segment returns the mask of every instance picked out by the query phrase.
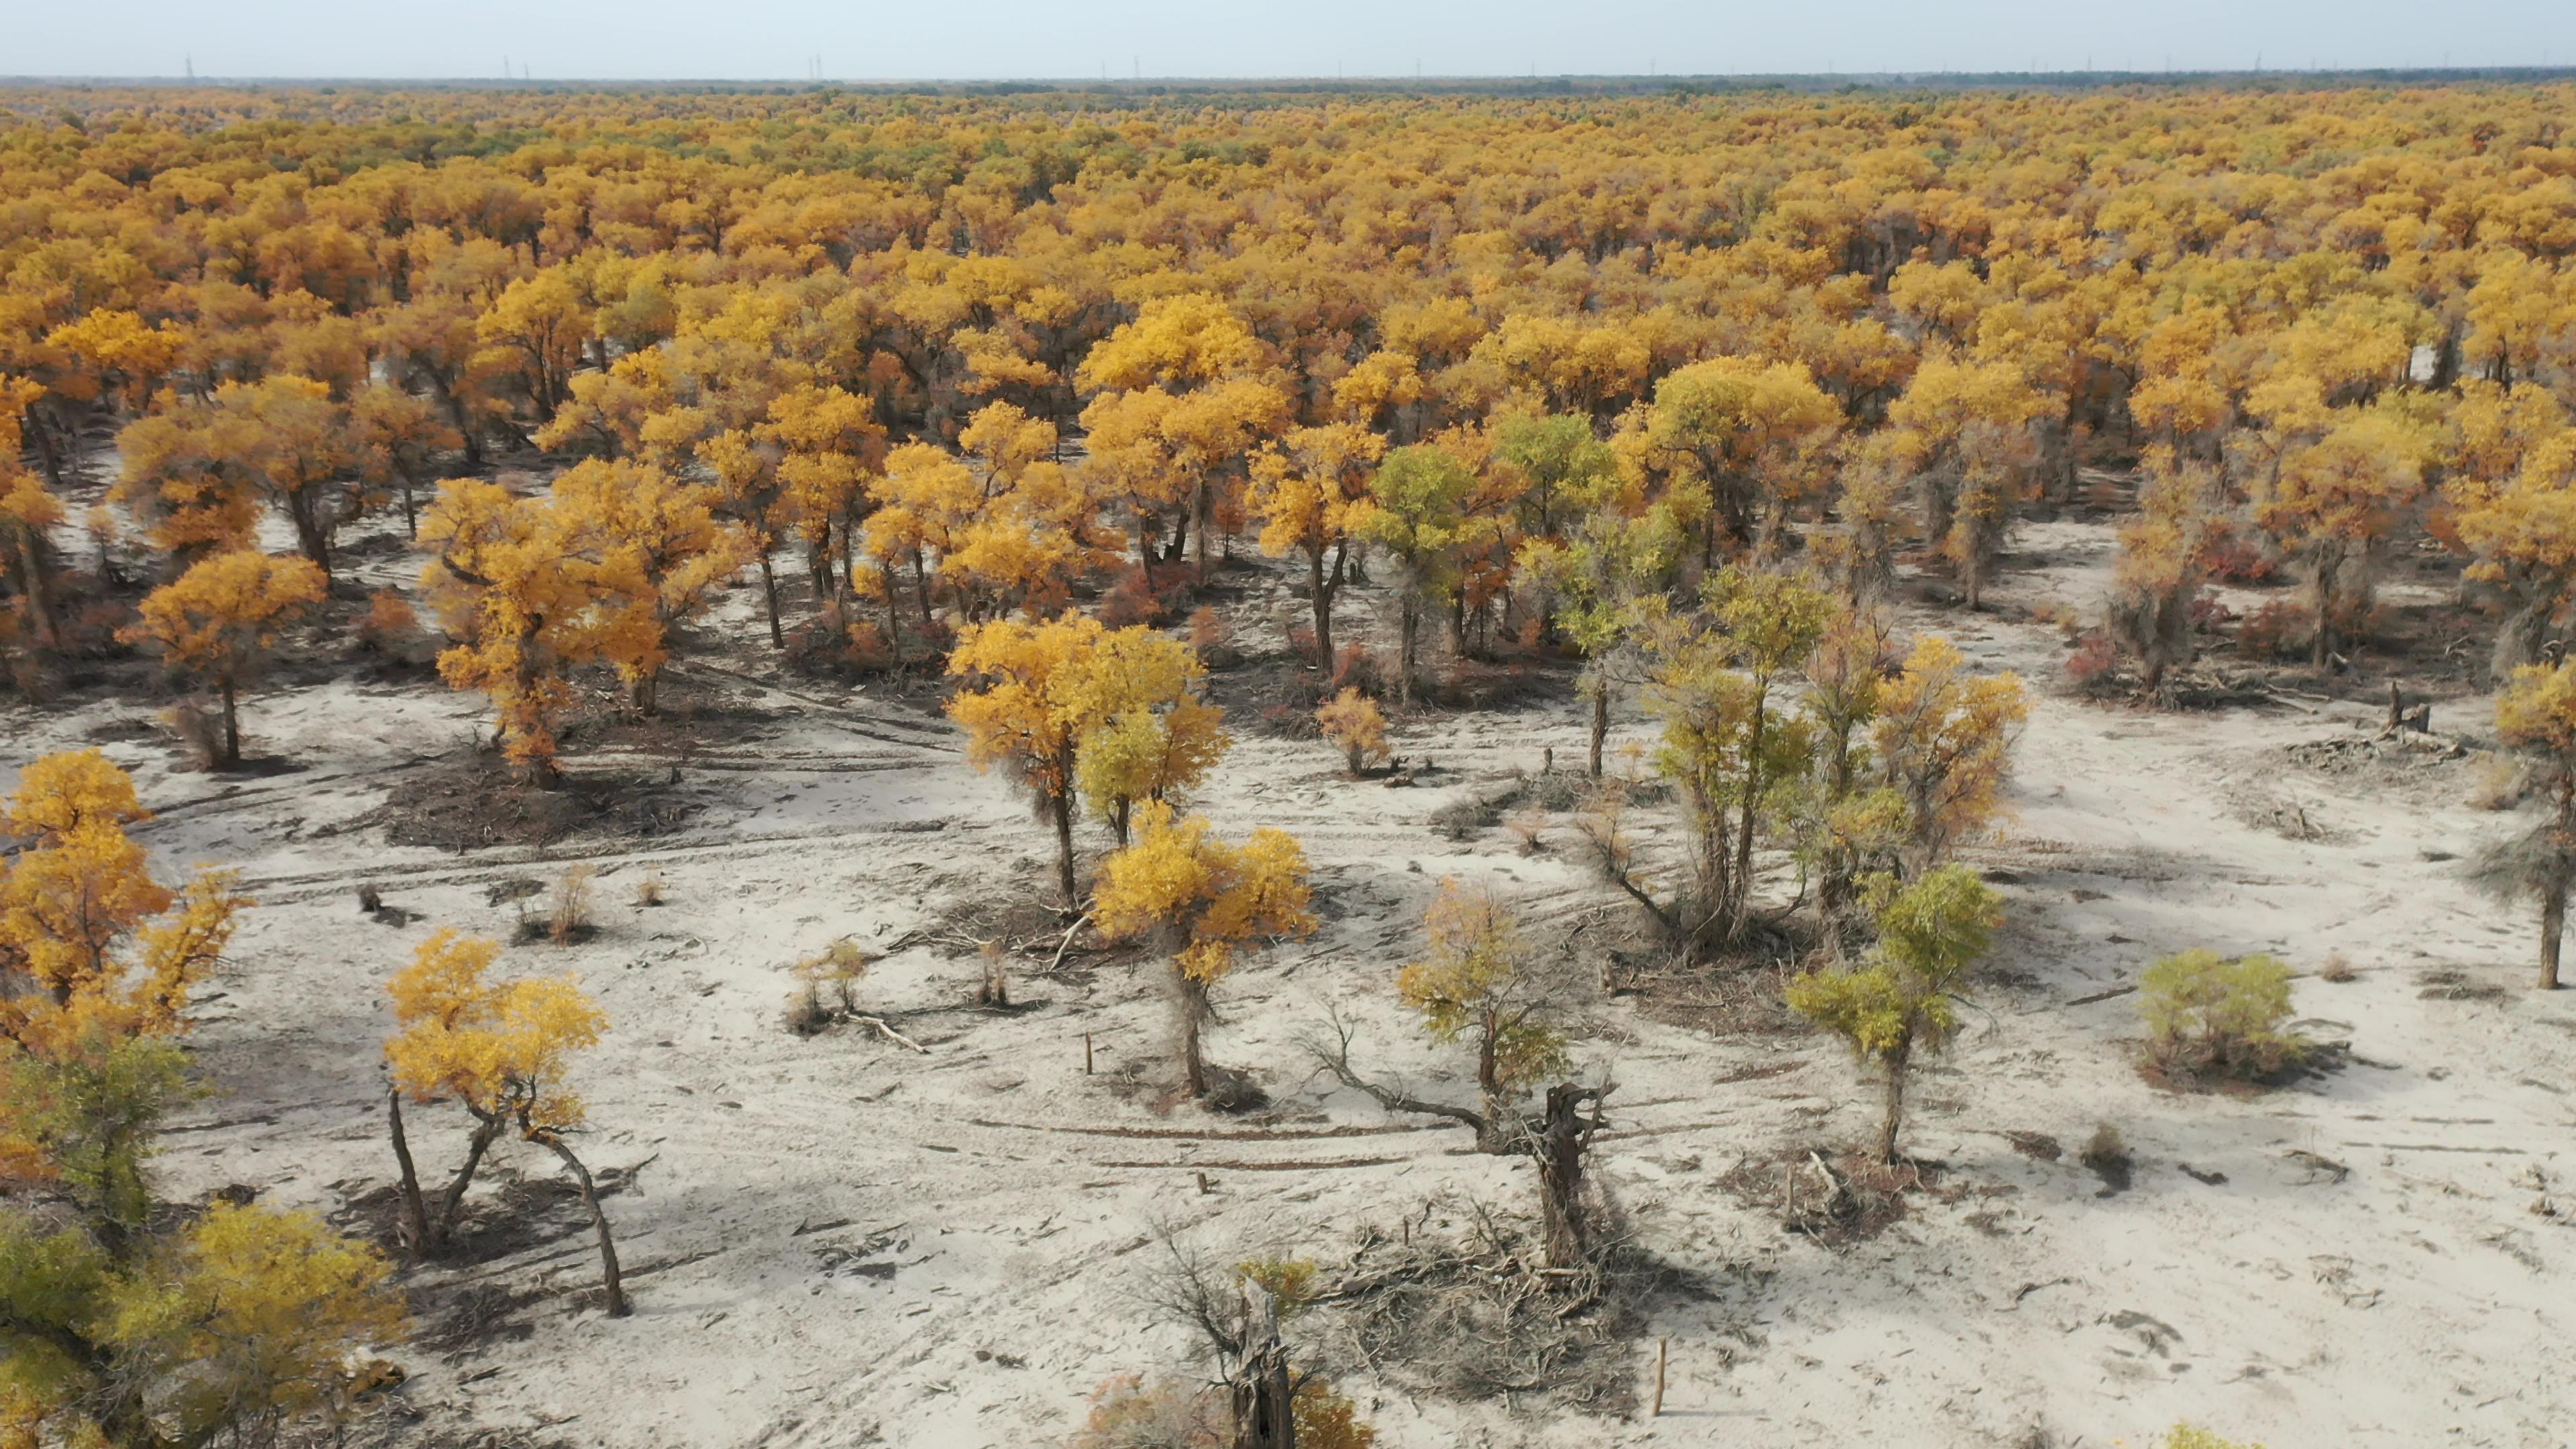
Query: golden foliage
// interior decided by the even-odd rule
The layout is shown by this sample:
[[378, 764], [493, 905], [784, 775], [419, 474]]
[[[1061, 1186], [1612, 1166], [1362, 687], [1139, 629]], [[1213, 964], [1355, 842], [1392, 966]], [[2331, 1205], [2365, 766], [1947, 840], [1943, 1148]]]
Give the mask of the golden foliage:
[[577, 1054], [596, 1044], [605, 1026], [605, 1015], [571, 978], [486, 979], [500, 949], [498, 943], [443, 928], [422, 943], [413, 960], [387, 983], [398, 1027], [384, 1048], [396, 1085], [417, 1102], [456, 1100], [480, 1118], [508, 1118], [539, 1131], [577, 1126], [585, 1119], [584, 1105], [562, 1080]]
[[125, 826], [151, 818], [135, 798], [130, 778], [94, 749], [41, 757], [28, 766], [0, 818], [0, 828], [17, 848], [0, 872], [0, 1036], [39, 1052], [60, 1052], [94, 1031], [111, 1038], [181, 1031], [189, 991], [219, 960], [246, 900], [231, 890], [231, 873], [204, 869], [178, 893], [159, 884], [148, 871], [146, 851], [127, 836]]

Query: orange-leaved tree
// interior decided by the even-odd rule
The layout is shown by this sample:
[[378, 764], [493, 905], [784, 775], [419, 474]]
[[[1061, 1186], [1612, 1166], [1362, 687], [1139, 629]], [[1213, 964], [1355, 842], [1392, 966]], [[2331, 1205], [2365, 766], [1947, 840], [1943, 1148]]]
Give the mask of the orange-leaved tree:
[[[591, 1174], [564, 1138], [586, 1121], [586, 1106], [563, 1082], [578, 1054], [597, 1044], [606, 1024], [604, 1013], [573, 979], [528, 977], [498, 983], [487, 978], [500, 946], [495, 942], [441, 929], [420, 944], [413, 962], [388, 982], [398, 1030], [384, 1044], [393, 1082], [388, 1101], [391, 1138], [400, 1171], [404, 1232], [415, 1255], [439, 1247], [452, 1235], [468, 1188], [485, 1154], [505, 1130], [553, 1152], [576, 1177], [595, 1230], [611, 1316], [628, 1313], [610, 1230]], [[400, 1111], [405, 1097], [420, 1105], [454, 1100], [474, 1121], [465, 1160], [440, 1195], [434, 1212], [424, 1202]]]
[[570, 665], [597, 657], [604, 647], [602, 606], [617, 593], [600, 538], [565, 527], [565, 517], [537, 500], [515, 498], [498, 484], [472, 479], [448, 480], [424, 520], [423, 537], [439, 554], [423, 572], [423, 585], [453, 643], [438, 656], [439, 673], [454, 688], [479, 690], [492, 701], [506, 758], [543, 785], [557, 780], [555, 723], [572, 700], [564, 672]]
[[0, 868], [0, 1038], [39, 1053], [61, 1051], [93, 1031], [117, 1038], [178, 1031], [190, 988], [215, 966], [247, 901], [232, 890], [230, 873], [204, 869], [176, 893], [151, 876], [144, 847], [130, 838], [126, 827], [152, 818], [138, 801], [130, 777], [95, 749], [41, 756], [22, 772], [17, 790], [0, 810], [0, 835], [14, 848]]
[[646, 715], [656, 713], [658, 682], [669, 657], [671, 631], [704, 608], [711, 595], [748, 562], [754, 551], [745, 530], [717, 516], [723, 495], [712, 486], [684, 481], [650, 463], [591, 459], [578, 464], [557, 478], [551, 510], [553, 525], [575, 540], [581, 557], [597, 559], [603, 593], [595, 647], [628, 683], [635, 706]]
[[327, 582], [321, 568], [303, 558], [271, 556], [254, 550], [236, 550], [205, 558], [143, 600], [138, 623], [124, 632], [127, 638], [147, 641], [173, 666], [213, 687], [221, 704], [222, 737], [215, 765], [228, 769], [240, 765], [238, 697], [268, 659], [282, 630], [303, 617], [326, 596]]
[[1189, 1092], [1196, 1098], [1209, 1094], [1209, 1078], [1201, 1047], [1201, 1029], [1210, 1014], [1210, 988], [1231, 970], [1238, 952], [1262, 940], [1309, 935], [1315, 928], [1305, 857], [1295, 838], [1275, 829], [1258, 829], [1240, 847], [1216, 840], [1204, 818], [1177, 819], [1167, 804], [1149, 803], [1138, 813], [1136, 842], [1103, 862], [1097, 896], [1099, 929], [1114, 938], [1150, 935], [1169, 956], [1176, 1007], [1177, 1045]]

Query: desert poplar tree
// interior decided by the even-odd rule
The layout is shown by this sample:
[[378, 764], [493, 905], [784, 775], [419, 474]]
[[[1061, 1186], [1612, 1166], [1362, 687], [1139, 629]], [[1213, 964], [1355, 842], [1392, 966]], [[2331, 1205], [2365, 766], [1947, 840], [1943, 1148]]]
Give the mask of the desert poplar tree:
[[1149, 937], [1168, 955], [1176, 1014], [1176, 1045], [1187, 1088], [1192, 1097], [1208, 1096], [1211, 1082], [1200, 1043], [1214, 985], [1232, 970], [1237, 954], [1266, 939], [1306, 935], [1315, 930], [1304, 854], [1294, 838], [1276, 829], [1258, 829], [1239, 846], [1217, 840], [1204, 818], [1176, 818], [1169, 806], [1149, 802], [1138, 814], [1135, 843], [1103, 861], [1095, 915], [1101, 931], [1112, 937]]
[[1882, 1075], [1883, 1107], [1874, 1149], [1881, 1161], [1896, 1162], [1907, 1076], [1916, 1053], [1940, 1050], [1957, 1028], [1952, 999], [1984, 952], [2001, 915], [1998, 896], [1967, 867], [1946, 865], [1899, 889], [1887, 882], [1889, 893], [1877, 912], [1878, 944], [1866, 963], [1813, 973], [1790, 984], [1789, 1005], [1844, 1040], [1858, 1058], [1874, 1066]]
[[285, 628], [309, 614], [325, 597], [327, 585], [323, 570], [304, 558], [277, 558], [250, 549], [208, 556], [146, 598], [127, 637], [147, 642], [174, 668], [195, 677], [214, 690], [219, 702], [222, 734], [214, 765], [228, 770], [240, 766], [239, 694], [256, 679]]

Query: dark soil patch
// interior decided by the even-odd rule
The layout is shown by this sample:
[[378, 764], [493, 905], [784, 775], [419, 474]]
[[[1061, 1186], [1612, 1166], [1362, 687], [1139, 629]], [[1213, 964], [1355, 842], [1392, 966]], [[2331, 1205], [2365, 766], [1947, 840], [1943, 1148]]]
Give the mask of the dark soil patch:
[[2063, 1147], [2054, 1137], [2043, 1133], [2020, 1131], [2008, 1131], [2003, 1134], [2014, 1150], [2023, 1156], [2037, 1161], [2054, 1162], [2060, 1160], [2063, 1154]]
[[505, 846], [545, 846], [576, 836], [623, 840], [652, 839], [676, 833], [707, 803], [701, 795], [652, 775], [599, 772], [567, 776], [557, 788], [543, 789], [516, 779], [494, 762], [480, 758], [411, 771], [395, 782], [369, 822], [383, 825], [390, 844], [431, 847], [458, 852]]
[[2078, 1156], [2078, 1161], [2097, 1176], [2104, 1185], [2095, 1195], [2104, 1199], [2128, 1191], [2133, 1183], [2135, 1161], [2119, 1134], [2105, 1123], [2100, 1126]]
[[2446, 967], [2428, 972], [2419, 978], [2419, 999], [2450, 1001], [2497, 1001], [2507, 999], [2511, 994], [2507, 989], [2494, 983], [2473, 980], [2462, 969]]
[[[477, 1181], [498, 1185], [470, 1201], [465, 1214], [445, 1248], [428, 1261], [435, 1267], [452, 1269], [477, 1267], [590, 1232], [590, 1222], [576, 1182], [568, 1176], [522, 1177], [506, 1169], [496, 1171], [487, 1165]], [[389, 1257], [400, 1258], [400, 1193], [395, 1184], [383, 1183], [349, 1199], [327, 1219], [335, 1226], [373, 1243]], [[615, 1167], [595, 1171], [596, 1189], [604, 1200], [625, 1187], [628, 1174]], [[422, 1164], [435, 1180], [423, 1183], [424, 1196], [433, 1195], [444, 1180], [434, 1178], [441, 1165]]]
[[534, 1335], [534, 1326], [524, 1311], [548, 1297], [544, 1291], [482, 1280], [413, 1292], [412, 1315], [417, 1326], [412, 1343], [434, 1352], [452, 1355], [494, 1344], [523, 1342]]

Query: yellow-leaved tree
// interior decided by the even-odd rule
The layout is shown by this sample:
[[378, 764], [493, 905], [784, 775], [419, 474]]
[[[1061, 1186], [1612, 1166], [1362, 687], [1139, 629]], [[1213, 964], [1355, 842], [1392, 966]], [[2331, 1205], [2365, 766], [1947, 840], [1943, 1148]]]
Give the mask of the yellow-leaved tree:
[[1334, 600], [1347, 579], [1356, 523], [1364, 516], [1370, 481], [1386, 451], [1385, 438], [1351, 423], [1336, 423], [1294, 430], [1252, 460], [1249, 505], [1261, 524], [1260, 546], [1273, 557], [1296, 553], [1305, 561], [1314, 633], [1314, 662], [1330, 679], [1337, 665], [1332, 626]]
[[[595, 1231], [603, 1269], [608, 1310], [613, 1317], [628, 1313], [615, 1248], [592, 1175], [564, 1138], [587, 1121], [585, 1105], [563, 1081], [579, 1054], [597, 1043], [607, 1023], [598, 1005], [570, 977], [488, 980], [499, 943], [442, 929], [420, 944], [412, 964], [395, 974], [388, 986], [398, 1028], [384, 1046], [393, 1081], [388, 1103], [391, 1138], [400, 1172], [405, 1235], [415, 1256], [444, 1245], [453, 1234], [466, 1193], [484, 1156], [505, 1130], [554, 1153], [575, 1176]], [[465, 1158], [432, 1209], [424, 1200], [404, 1129], [401, 1104], [406, 1097], [421, 1105], [453, 1100], [474, 1120]]]
[[150, 643], [170, 665], [212, 687], [220, 702], [222, 735], [215, 763], [221, 769], [240, 765], [238, 697], [273, 652], [279, 632], [304, 616], [327, 595], [327, 579], [320, 568], [308, 560], [241, 550], [206, 557], [143, 600], [138, 621], [124, 636]]
[[1275, 829], [1257, 829], [1239, 846], [1217, 840], [1204, 818], [1177, 819], [1168, 805], [1148, 802], [1138, 814], [1135, 843], [1102, 862], [1095, 912], [1100, 930], [1114, 938], [1149, 936], [1169, 957], [1176, 1012], [1177, 1047], [1188, 1090], [1193, 1097], [1209, 1096], [1209, 1073], [1201, 1049], [1201, 1030], [1210, 1013], [1210, 988], [1231, 970], [1238, 952], [1269, 939], [1304, 936], [1315, 930], [1305, 858], [1295, 838]]
[[1133, 807], [1144, 801], [1175, 803], [1174, 796], [1201, 781], [1232, 744], [1223, 726], [1224, 711], [1197, 693], [1206, 670], [1195, 649], [1148, 628], [1134, 627], [1106, 632], [1081, 669], [1072, 707], [1086, 724], [1077, 745], [1077, 782], [1083, 795], [1122, 846], [1128, 844]]
[[232, 890], [230, 873], [203, 869], [178, 893], [160, 884], [149, 871], [146, 851], [126, 833], [128, 826], [151, 818], [137, 798], [130, 778], [96, 749], [43, 756], [27, 766], [0, 816], [0, 834], [15, 847], [0, 871], [0, 1038], [37, 1053], [65, 1050], [94, 1031], [115, 1038], [172, 1033], [180, 1028], [189, 990], [218, 960], [247, 901]]
[[[997, 620], [965, 630], [949, 660], [949, 672], [978, 683], [951, 700], [947, 711], [969, 734], [969, 759], [980, 768], [1001, 767], [1029, 788], [1056, 832], [1058, 883], [1068, 911], [1080, 908], [1071, 830], [1077, 793], [1087, 792], [1114, 827], [1126, 818], [1135, 802], [1185, 786], [1203, 775], [1226, 745], [1220, 712], [1195, 695], [1205, 668], [1185, 644], [1141, 626], [1111, 631], [1095, 619], [1070, 611], [1050, 621]], [[1087, 769], [1084, 756], [1096, 748], [1104, 758]]]
[[217, 1203], [197, 1217], [155, 1202], [149, 1166], [165, 1116], [198, 1094], [174, 1036], [186, 1029], [187, 991], [223, 950], [242, 902], [219, 874], [204, 873], [180, 896], [155, 883], [125, 827], [147, 818], [125, 774], [93, 750], [42, 757], [29, 765], [0, 815], [0, 839], [13, 848], [0, 867], [0, 1180], [41, 1186], [42, 1208], [13, 1195], [0, 1202], [0, 1443], [29, 1446], [272, 1443], [291, 1421], [336, 1414], [352, 1394], [345, 1364], [353, 1350], [395, 1335], [402, 1317], [380, 1257], [305, 1214]]
[[2539, 796], [2543, 807], [2523, 832], [2485, 847], [2472, 864], [2472, 878], [2499, 899], [2535, 902], [2540, 909], [2538, 990], [2554, 990], [2559, 986], [2561, 946], [2571, 885], [2576, 885], [2576, 661], [2517, 667], [2496, 700], [2498, 739], [2522, 758], [2531, 792]]
[[1919, 874], [1946, 860], [1950, 851], [1990, 826], [2001, 808], [2000, 793], [2009, 770], [2011, 746], [2028, 714], [2028, 694], [2018, 674], [1970, 675], [1964, 655], [1946, 639], [1927, 635], [1916, 642], [1895, 678], [1878, 687], [1872, 733], [1884, 781], [1901, 797], [1906, 811], [1904, 865], [1908, 873]]
[[53, 602], [55, 565], [49, 532], [65, 518], [65, 508], [35, 471], [24, 466], [21, 413], [43, 396], [44, 388], [31, 381], [0, 376], [0, 583], [7, 583], [14, 596], [9, 616], [0, 617], [0, 645], [19, 637], [27, 649], [52, 649], [59, 644], [60, 631]]

